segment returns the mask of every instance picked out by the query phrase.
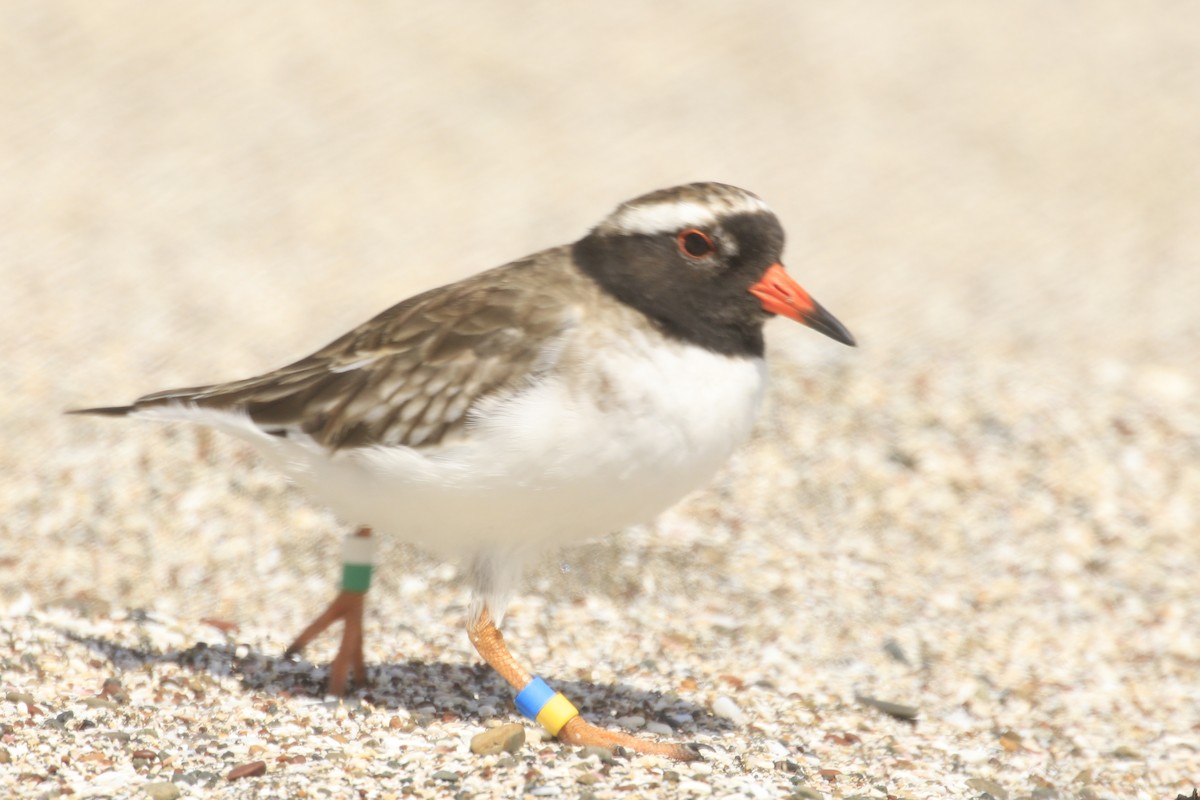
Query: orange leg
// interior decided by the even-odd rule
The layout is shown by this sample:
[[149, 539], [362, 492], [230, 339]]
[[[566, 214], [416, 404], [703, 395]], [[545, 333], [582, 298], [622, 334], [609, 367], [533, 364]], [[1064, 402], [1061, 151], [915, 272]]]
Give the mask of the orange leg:
[[[297, 654], [310, 642], [339, 619], [343, 621], [342, 638], [337, 652], [331, 664], [327, 692], [332, 695], [344, 695], [351, 675], [362, 686], [368, 682], [363, 651], [363, 616], [365, 591], [352, 591], [343, 589], [320, 615], [301, 632], [285, 651], [285, 657]], [[360, 527], [354, 535], [364, 537], [372, 535], [370, 528]]]
[[[575, 716], [566, 723], [557, 735], [561, 742], [577, 746], [598, 746], [612, 749], [618, 747], [637, 752], [664, 756], [682, 761], [698, 760], [702, 757], [699, 750], [695, 745], [662, 743], [641, 739], [625, 733], [611, 731], [593, 725], [580, 716]], [[471, 642], [482, 658], [516, 690], [520, 691], [532, 680], [532, 676], [516, 660], [509, 651], [499, 630], [485, 607], [478, 619], [469, 625], [468, 634]]]

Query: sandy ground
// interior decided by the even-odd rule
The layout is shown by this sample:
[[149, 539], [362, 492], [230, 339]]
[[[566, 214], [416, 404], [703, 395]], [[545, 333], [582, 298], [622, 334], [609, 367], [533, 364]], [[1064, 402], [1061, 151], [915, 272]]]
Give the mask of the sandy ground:
[[[1175, 798], [1200, 784], [1200, 39], [1196, 3], [636, 3], [583, 11], [556, 4], [95, 3], [0, 2], [0, 437], [0, 795], [189, 797], [596, 796]], [[298, 664], [279, 660], [284, 645], [332, 593], [342, 526], [237, 444], [186, 429], [60, 416], [64, 407], [123, 402], [149, 390], [247, 376], [300, 356], [405, 295], [579, 236], [619, 201], [657, 187], [707, 178], [743, 185], [769, 200], [789, 230], [789, 269], [860, 338], [855, 352], [778, 321], [770, 329], [774, 384], [756, 435], [715, 484], [648, 526], [548, 558], [510, 610], [505, 629], [515, 650], [601, 722], [712, 746], [708, 763], [682, 766], [644, 757], [604, 763], [536, 737], [513, 756], [473, 756], [470, 736], [515, 718], [505, 686], [478, 664], [461, 629], [466, 595], [454, 569], [392, 544], [370, 603], [367, 646], [377, 683], [344, 704], [323, 702], [319, 689], [334, 642], [323, 640]], [[899, 720], [860, 700], [864, 695], [915, 707], [916, 721]], [[229, 781], [230, 769], [261, 759], [267, 774]]]

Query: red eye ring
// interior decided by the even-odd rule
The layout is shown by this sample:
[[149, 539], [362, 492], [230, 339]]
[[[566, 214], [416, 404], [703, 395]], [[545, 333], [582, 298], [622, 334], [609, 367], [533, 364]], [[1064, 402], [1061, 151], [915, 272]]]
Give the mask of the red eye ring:
[[715, 244], [708, 234], [696, 228], [689, 228], [677, 233], [677, 243], [680, 253], [691, 260], [698, 260], [713, 255], [717, 249]]

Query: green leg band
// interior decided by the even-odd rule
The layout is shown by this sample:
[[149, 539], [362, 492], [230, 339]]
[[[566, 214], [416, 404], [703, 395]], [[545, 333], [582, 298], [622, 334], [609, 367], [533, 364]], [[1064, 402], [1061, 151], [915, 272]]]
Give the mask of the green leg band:
[[365, 593], [369, 590], [373, 568], [371, 564], [355, 564], [343, 563], [342, 588], [345, 591]]

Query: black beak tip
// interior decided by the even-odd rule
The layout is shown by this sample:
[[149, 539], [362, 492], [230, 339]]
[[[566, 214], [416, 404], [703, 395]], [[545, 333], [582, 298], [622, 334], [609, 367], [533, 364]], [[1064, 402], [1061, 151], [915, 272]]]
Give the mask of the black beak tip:
[[841, 343], [851, 347], [857, 347], [857, 342], [854, 336], [843, 326], [839, 322], [838, 326], [839, 330], [839, 334], [832, 337], [833, 338]]
[[809, 326], [840, 343], [852, 347], [856, 347], [857, 343], [855, 338], [846, 327], [823, 307], [816, 303], [815, 313], [808, 317], [805, 321]]

